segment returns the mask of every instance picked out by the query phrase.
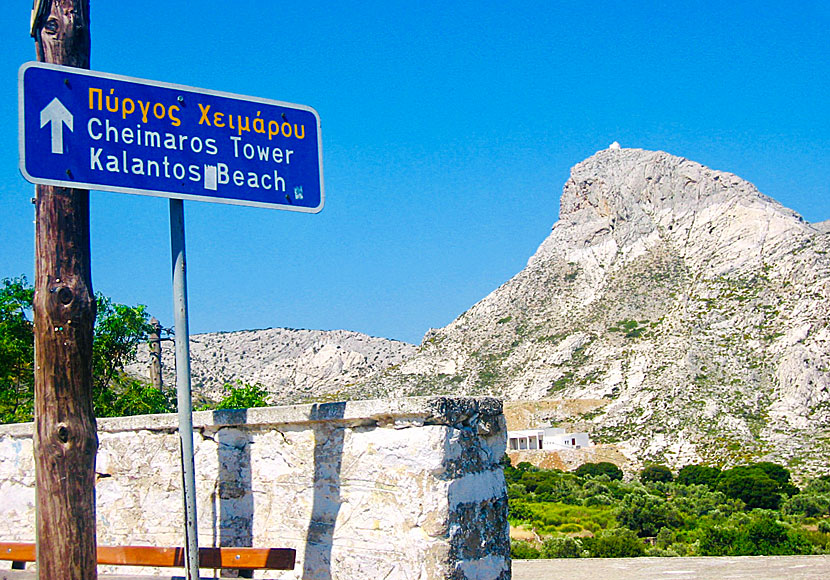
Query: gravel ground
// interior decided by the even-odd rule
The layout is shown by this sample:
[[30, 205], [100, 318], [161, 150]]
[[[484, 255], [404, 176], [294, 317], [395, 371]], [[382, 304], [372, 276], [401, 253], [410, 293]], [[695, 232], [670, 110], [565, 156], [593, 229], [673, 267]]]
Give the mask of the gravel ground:
[[738, 579], [767, 580], [779, 579], [792, 580], [830, 580], [830, 556], [760, 556], [754, 557], [627, 558], [607, 559], [513, 560], [513, 580], [639, 580], [668, 579], [689, 580], [693, 579], [730, 580]]

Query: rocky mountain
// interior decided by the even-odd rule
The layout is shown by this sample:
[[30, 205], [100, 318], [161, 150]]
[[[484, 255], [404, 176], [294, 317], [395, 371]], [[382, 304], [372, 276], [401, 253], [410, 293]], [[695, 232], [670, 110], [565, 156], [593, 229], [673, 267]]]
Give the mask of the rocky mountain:
[[[260, 383], [268, 388], [275, 403], [282, 404], [329, 397], [345, 387], [374, 372], [400, 362], [415, 351], [416, 346], [406, 343], [343, 330], [329, 331], [272, 328], [272, 329], [191, 335], [191, 371], [193, 388], [195, 397], [215, 400], [220, 398], [223, 385], [227, 383]], [[162, 357], [163, 378], [166, 385], [175, 385], [175, 371], [174, 348], [172, 342], [162, 342]], [[139, 350], [136, 362], [127, 367], [128, 373], [145, 378], [149, 376], [149, 352], [144, 344]]]
[[352, 397], [399, 396], [446, 393], [502, 396], [510, 400], [589, 399], [605, 401], [577, 419], [591, 430], [593, 439], [614, 444], [633, 461], [658, 460], [677, 466], [700, 460], [727, 463], [762, 457], [790, 464], [797, 471], [826, 471], [830, 452], [830, 330], [828, 326], [830, 282], [830, 241], [828, 223], [810, 224], [742, 179], [666, 153], [614, 147], [600, 152], [574, 167], [562, 193], [559, 220], [523, 270], [446, 327], [428, 332], [418, 350], [398, 366], [379, 371], [345, 391]]

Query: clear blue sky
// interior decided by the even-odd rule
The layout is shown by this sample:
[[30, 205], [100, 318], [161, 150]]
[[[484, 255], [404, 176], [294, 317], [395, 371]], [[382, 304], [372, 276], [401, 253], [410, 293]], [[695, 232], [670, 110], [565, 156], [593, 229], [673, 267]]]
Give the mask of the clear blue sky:
[[[521, 269], [557, 219], [560, 192], [571, 166], [617, 140], [624, 146], [664, 150], [740, 176], [811, 221], [830, 220], [830, 81], [830, 10], [827, 2], [406, 2], [293, 2], [207, 1], [194, 3], [153, 0], [138, 2], [92, 2], [92, 69], [314, 106], [322, 120], [327, 207], [317, 215], [186, 201], [191, 332], [277, 327], [348, 329], [417, 343], [429, 327], [442, 327]], [[94, 191], [91, 195], [93, 286], [118, 302], [145, 304], [166, 325], [172, 325], [168, 207], [166, 199]], [[0, 16], [0, 76], [4, 81], [0, 97], [0, 276], [33, 275], [33, 186], [24, 181], [17, 168], [17, 69], [36, 54], [28, 32], [30, 0], [7, 1]]]

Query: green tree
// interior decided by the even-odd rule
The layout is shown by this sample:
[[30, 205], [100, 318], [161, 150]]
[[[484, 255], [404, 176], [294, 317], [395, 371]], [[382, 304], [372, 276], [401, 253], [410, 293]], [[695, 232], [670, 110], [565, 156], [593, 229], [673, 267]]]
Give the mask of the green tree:
[[671, 482], [673, 479], [673, 475], [671, 471], [667, 466], [653, 464], [645, 467], [640, 474], [640, 481], [644, 483], [651, 482]]
[[167, 413], [174, 412], [176, 408], [171, 395], [140, 380], [124, 375], [120, 375], [111, 381], [110, 386], [95, 402], [97, 417], [112, 417]]
[[562, 558], [580, 558], [583, 549], [581, 540], [576, 538], [564, 536], [566, 537], [554, 537], [546, 539], [543, 543], [540, 556], [547, 559]]
[[742, 500], [749, 509], [757, 508], [766, 509], [778, 509], [781, 499], [778, 482], [768, 477], [763, 471], [745, 467], [736, 467], [722, 473], [718, 486], [718, 490], [723, 492], [726, 496]]
[[680, 484], [687, 485], [706, 485], [712, 489], [716, 488], [721, 472], [718, 468], [699, 465], [687, 465], [679, 470], [675, 481]]
[[139, 343], [146, 340], [152, 330], [145, 305], [131, 306], [115, 303], [105, 296], [96, 294], [97, 312], [94, 331], [93, 350], [93, 377], [96, 396], [107, 390], [113, 379], [123, 372], [124, 366], [134, 358]]
[[[129, 306], [113, 302], [99, 293], [96, 297], [97, 309], [93, 343], [93, 402], [97, 416], [113, 416], [129, 414], [168, 412], [174, 408], [164, 393], [124, 376], [124, 366], [134, 358], [138, 344], [146, 338], [150, 328], [145, 305]], [[28, 316], [32, 309], [33, 290], [24, 276], [12, 279], [4, 279], [0, 291], [0, 421], [4, 423], [29, 421], [33, 419], [34, 377], [33, 365], [34, 357], [34, 328]]]
[[594, 477], [605, 474], [612, 480], [621, 480], [623, 476], [622, 470], [614, 464], [609, 462], [600, 462], [598, 463], [585, 463], [579, 466], [574, 472], [577, 476], [584, 477]]
[[202, 410], [239, 409], [243, 409], [269, 406], [268, 398], [269, 394], [262, 384], [257, 383], [253, 384], [243, 383], [237, 380], [237, 386], [232, 386], [229, 384], [224, 384], [224, 394], [222, 399], [217, 403], [213, 405], [209, 404], [199, 408]]
[[30, 420], [33, 412], [34, 394], [34, 379], [33, 374], [34, 352], [33, 325], [27, 314], [31, 309], [33, 297], [33, 290], [24, 276], [17, 278], [4, 278], [0, 290], [0, 423], [10, 423]]
[[677, 513], [664, 499], [645, 493], [632, 492], [626, 495], [620, 503], [616, 513], [617, 521], [622, 525], [631, 530], [641, 537], [652, 537], [657, 535], [661, 528], [675, 528], [680, 526], [681, 522]]
[[513, 541], [510, 546], [511, 558], [514, 559], [538, 559], [540, 556], [540, 550], [530, 543], [523, 541]]
[[813, 551], [811, 544], [800, 534], [779, 521], [775, 512], [759, 510], [743, 520], [733, 520], [724, 525], [704, 528], [700, 536], [699, 549], [701, 555], [713, 556], [778, 555], [809, 554]]
[[639, 557], [645, 555], [645, 546], [641, 540], [630, 530], [623, 528], [616, 528], [618, 529], [606, 530], [593, 538], [587, 537], [582, 539], [582, 547], [588, 551], [591, 557], [606, 558]]
[[768, 477], [782, 486], [790, 482], [791, 475], [788, 469], [778, 464], [771, 462], [756, 462], [758, 463], [753, 463], [748, 466], [751, 469], [758, 470], [766, 474]]

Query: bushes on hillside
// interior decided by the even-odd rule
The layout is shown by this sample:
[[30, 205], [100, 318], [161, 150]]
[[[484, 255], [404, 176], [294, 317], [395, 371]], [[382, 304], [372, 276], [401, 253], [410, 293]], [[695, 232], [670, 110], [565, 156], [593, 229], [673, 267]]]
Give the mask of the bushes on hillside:
[[617, 509], [616, 516], [619, 523], [626, 528], [633, 531], [640, 537], [652, 537], [657, 535], [661, 528], [678, 528], [681, 522], [678, 513], [665, 499], [646, 493], [633, 492], [625, 496]]
[[782, 500], [782, 496], [788, 496], [798, 492], [797, 488], [790, 483], [790, 472], [783, 467], [769, 462], [763, 462], [733, 468], [722, 472], [718, 480], [717, 489], [729, 497], [740, 499], [750, 508], [771, 509], [778, 509]]
[[596, 536], [582, 539], [582, 545], [588, 556], [598, 558], [608, 558], [637, 557], [645, 555], [645, 544], [638, 538], [634, 532], [625, 528], [615, 528], [617, 529], [607, 530]]
[[813, 553], [813, 547], [806, 538], [779, 520], [774, 512], [760, 511], [754, 513], [747, 519], [732, 519], [723, 525], [708, 526], [702, 529], [699, 542], [699, 554], [706, 556], [788, 555]]
[[516, 559], [536, 559], [540, 558], [541, 554], [540, 550], [530, 543], [525, 541], [512, 541], [510, 548], [511, 558]]
[[560, 558], [578, 558], [582, 556], [584, 550], [582, 538], [563, 536], [546, 539], [543, 543], [540, 556], [547, 559]]
[[713, 489], [716, 487], [718, 479], [721, 473], [720, 469], [713, 467], [698, 465], [687, 465], [679, 470], [676, 480], [676, 482], [685, 485], [705, 485]]
[[808, 483], [801, 492], [791, 483], [789, 471], [777, 464], [762, 462], [723, 470], [701, 466], [686, 466], [671, 481], [661, 466], [651, 466], [629, 481], [622, 481], [621, 473], [595, 463], [585, 464], [572, 473], [535, 468], [527, 464], [505, 468], [509, 500], [509, 518], [512, 524], [533, 530], [541, 541], [517, 544], [513, 552], [515, 558], [606, 557], [702, 555], [750, 555], [830, 553], [830, 477], [820, 477]]
[[645, 467], [640, 474], [640, 481], [644, 483], [653, 482], [671, 482], [673, 479], [673, 475], [670, 469], [662, 465], [651, 464]]
[[585, 463], [579, 466], [573, 473], [580, 477], [595, 477], [605, 475], [612, 480], [621, 480], [623, 477], [623, 473], [621, 469], [613, 463], [607, 462], [601, 462], [597, 463]]

